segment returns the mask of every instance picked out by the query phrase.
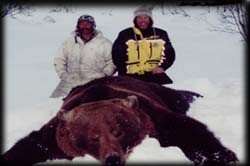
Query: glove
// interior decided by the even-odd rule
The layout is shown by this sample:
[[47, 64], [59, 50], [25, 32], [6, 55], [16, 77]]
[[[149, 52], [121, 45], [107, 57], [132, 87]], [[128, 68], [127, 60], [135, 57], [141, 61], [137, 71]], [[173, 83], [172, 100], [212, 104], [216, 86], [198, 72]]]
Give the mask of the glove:
[[152, 74], [157, 74], [164, 73], [165, 72], [163, 68], [159, 67], [157, 67], [152, 70]]

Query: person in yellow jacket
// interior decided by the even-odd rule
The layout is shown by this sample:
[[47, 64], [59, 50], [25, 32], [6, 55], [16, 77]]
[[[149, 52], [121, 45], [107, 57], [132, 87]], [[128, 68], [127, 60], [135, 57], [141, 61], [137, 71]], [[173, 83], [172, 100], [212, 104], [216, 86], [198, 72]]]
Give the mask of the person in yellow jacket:
[[169, 39], [167, 32], [159, 28], [153, 27], [152, 12], [152, 7], [148, 6], [142, 6], [134, 11], [134, 26], [121, 31], [119, 34], [112, 47], [112, 58], [113, 62], [116, 66], [119, 75], [124, 75], [132, 77], [149, 82], [153, 82], [161, 84], [168, 84], [173, 82], [168, 76], [165, 72], [173, 63], [175, 59], [175, 51]]

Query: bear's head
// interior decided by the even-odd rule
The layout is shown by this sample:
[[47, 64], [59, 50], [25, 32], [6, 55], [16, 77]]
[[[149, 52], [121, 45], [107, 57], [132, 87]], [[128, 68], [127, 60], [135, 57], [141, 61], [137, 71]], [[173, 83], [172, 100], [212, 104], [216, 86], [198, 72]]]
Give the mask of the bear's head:
[[133, 147], [140, 143], [147, 133], [145, 126], [145, 116], [143, 119], [142, 112], [138, 106], [138, 101], [136, 96], [130, 96], [125, 99], [113, 99], [94, 102], [83, 104], [69, 111], [62, 112], [57, 115], [60, 120], [57, 130], [56, 137], [58, 145], [66, 154], [73, 157], [80, 156], [84, 156], [85, 154], [89, 154], [107, 165], [123, 165], [128, 155], [131, 151]]

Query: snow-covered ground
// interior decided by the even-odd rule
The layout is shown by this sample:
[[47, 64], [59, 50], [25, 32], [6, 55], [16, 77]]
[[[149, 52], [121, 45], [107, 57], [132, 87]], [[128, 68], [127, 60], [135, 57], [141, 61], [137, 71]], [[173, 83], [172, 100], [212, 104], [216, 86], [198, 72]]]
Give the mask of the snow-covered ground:
[[[54, 99], [48, 98], [59, 81], [53, 66], [53, 59], [58, 49], [70, 32], [74, 30], [77, 18], [83, 14], [90, 14], [95, 17], [97, 24], [97, 29], [99, 29], [112, 41], [114, 41], [119, 31], [133, 25], [133, 11], [137, 6], [85, 6], [73, 8], [71, 12], [51, 12], [52, 6], [34, 7], [31, 16], [16, 15], [14, 19], [8, 16], [4, 18], [4, 35], [5, 83], [4, 138], [5, 139], [3, 149], [5, 151], [11, 147], [16, 141], [26, 135], [33, 130], [37, 130], [45, 123], [56, 114], [62, 103], [60, 99]], [[239, 34], [234, 34], [217, 31], [211, 31], [211, 26], [207, 22], [217, 26], [222, 26], [215, 8], [210, 8], [209, 14], [207, 8], [197, 7], [184, 7], [185, 10], [189, 16], [185, 17], [181, 14], [172, 15], [168, 13], [163, 15], [160, 8], [155, 8], [153, 12], [154, 25], [163, 29], [167, 30], [171, 41], [176, 51], [176, 60], [174, 64], [167, 72], [174, 81], [174, 84], [168, 86], [173, 88], [191, 90], [201, 93], [205, 97], [196, 101], [189, 110], [188, 115], [197, 119], [206, 124], [222, 142], [226, 146], [234, 151], [242, 162], [246, 161], [245, 146], [245, 134], [244, 67], [245, 63], [244, 42]], [[189, 162], [179, 148], [171, 147], [163, 149], [155, 139], [150, 138], [146, 138], [141, 145], [137, 146], [128, 159], [128, 162]], [[76, 162], [90, 161], [96, 163], [97, 161], [90, 156], [85, 157], [73, 159]]]

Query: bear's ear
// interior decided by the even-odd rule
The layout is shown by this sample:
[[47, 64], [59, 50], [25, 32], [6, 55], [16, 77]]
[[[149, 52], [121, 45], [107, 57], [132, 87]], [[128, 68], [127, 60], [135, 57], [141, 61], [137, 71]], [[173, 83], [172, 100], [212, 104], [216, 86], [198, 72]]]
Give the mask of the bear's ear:
[[57, 115], [57, 118], [63, 121], [69, 122], [73, 119], [74, 115], [73, 111], [74, 112], [73, 110], [69, 111], [65, 112], [67, 111], [61, 110], [57, 113], [56, 117]]
[[128, 107], [131, 108], [138, 108], [139, 106], [139, 102], [137, 96], [133, 95], [129, 95], [131, 96], [127, 96], [127, 98], [125, 98], [123, 104]]

